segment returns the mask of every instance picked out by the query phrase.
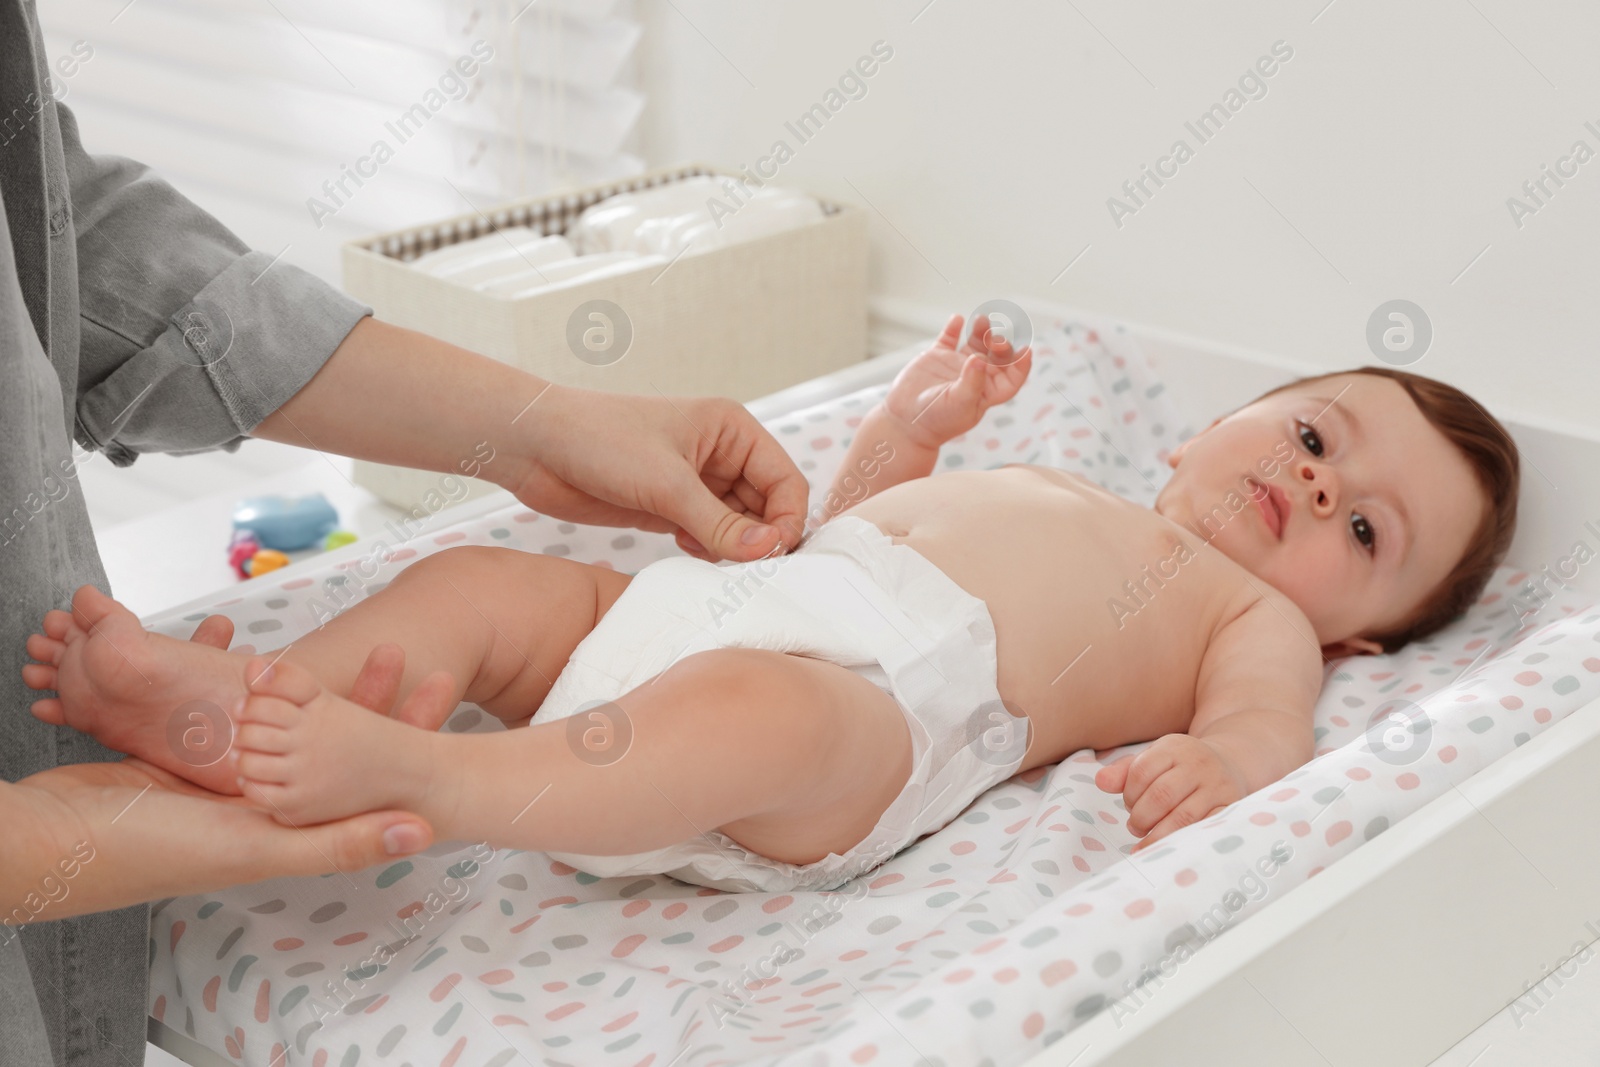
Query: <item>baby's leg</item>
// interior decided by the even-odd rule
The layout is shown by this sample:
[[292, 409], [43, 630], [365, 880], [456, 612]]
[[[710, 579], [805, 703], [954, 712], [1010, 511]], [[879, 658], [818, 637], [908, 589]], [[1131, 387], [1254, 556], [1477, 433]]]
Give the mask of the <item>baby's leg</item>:
[[383, 590], [293, 642], [283, 659], [304, 666], [324, 688], [346, 695], [367, 651], [381, 642], [397, 642], [407, 653], [400, 700], [429, 674], [445, 670], [456, 680], [456, 700], [473, 702], [510, 723], [525, 722], [536, 710], [573, 651], [625, 589], [631, 578], [608, 569], [550, 556], [496, 547], [462, 546], [424, 558], [398, 574]]
[[[853, 847], [867, 835], [903, 787], [910, 772], [911, 741], [905, 718], [892, 697], [838, 664], [770, 651], [723, 648], [686, 657], [654, 680], [591, 712], [506, 733], [465, 735], [430, 734], [372, 715], [319, 690], [313, 678], [291, 666], [256, 684], [245, 710], [239, 740], [246, 795], [288, 823], [311, 823], [375, 808], [407, 808], [430, 820], [438, 838], [484, 840], [499, 846], [607, 856], [664, 848], [716, 828], [759, 854], [801, 865]], [[610, 749], [584, 743], [594, 732], [615, 742]]]
[[[387, 587], [266, 659], [302, 664], [333, 692], [347, 695], [369, 650], [381, 642], [397, 642], [407, 655], [402, 695], [427, 675], [446, 670], [455, 680], [455, 700], [474, 700], [511, 719], [530, 715], [575, 646], [630, 580], [606, 569], [514, 550], [473, 546], [448, 550], [425, 558], [400, 572]], [[88, 732], [102, 742], [218, 792], [237, 793], [236, 770], [224, 756], [232, 737], [224, 712], [233, 710], [246, 694], [245, 656], [145, 631], [127, 608], [87, 585], [74, 594], [73, 612], [51, 611], [26, 648], [39, 663], [22, 668], [28, 685], [58, 693], [33, 705], [37, 717]]]

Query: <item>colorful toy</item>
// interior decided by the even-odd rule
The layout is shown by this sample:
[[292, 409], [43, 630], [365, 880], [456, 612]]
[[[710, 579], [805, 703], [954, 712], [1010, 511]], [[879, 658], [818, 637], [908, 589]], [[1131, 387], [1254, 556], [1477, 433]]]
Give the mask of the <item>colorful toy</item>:
[[355, 542], [359, 538], [356, 534], [347, 530], [340, 529], [329, 533], [324, 541], [323, 550], [329, 551], [347, 544]]
[[268, 548], [257, 551], [245, 564], [245, 572], [248, 577], [255, 577], [268, 572], [288, 565], [290, 561], [287, 555], [280, 551]]
[[262, 548], [288, 552], [312, 547], [334, 530], [338, 522], [337, 512], [320, 492], [298, 497], [272, 496], [248, 498], [238, 502], [233, 512], [233, 526], [236, 531], [245, 530], [252, 532]]
[[255, 577], [286, 566], [292, 561], [286, 553], [316, 547], [326, 551], [359, 540], [353, 532], [337, 528], [338, 513], [321, 493], [315, 493], [300, 497], [268, 496], [243, 499], [236, 504], [233, 515], [233, 531], [228, 548], [229, 565], [243, 578]]
[[251, 530], [235, 530], [230, 541], [228, 552], [229, 565], [242, 577], [249, 577], [247, 563], [262, 547]]

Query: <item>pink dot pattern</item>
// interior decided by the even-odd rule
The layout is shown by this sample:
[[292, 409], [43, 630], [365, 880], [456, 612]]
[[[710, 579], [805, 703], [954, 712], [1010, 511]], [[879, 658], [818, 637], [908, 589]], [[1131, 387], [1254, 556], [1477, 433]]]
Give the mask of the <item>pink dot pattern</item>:
[[[950, 1064], [1023, 1061], [1102, 1010], [1135, 1011], [1160, 994], [1161, 977], [1211, 940], [1600, 692], [1600, 614], [1562, 592], [1520, 633], [1511, 601], [1528, 576], [1503, 569], [1482, 601], [1446, 631], [1392, 655], [1343, 661], [1331, 675], [1316, 709], [1316, 760], [1272, 786], [1134, 856], [1121, 800], [1095, 788], [1092, 750], [996, 785], [954, 820], [851, 885], [833, 893], [727, 894], [660, 876], [601, 880], [541, 854], [445, 843], [418, 857], [344, 876], [280, 880], [157, 904], [152, 921], [151, 1014], [238, 1064], [418, 1064], [613, 1063], [630, 1066], [909, 1063], [926, 1054]], [[1077, 470], [1130, 499], [1151, 502], [1169, 450], [1185, 436], [1149, 363], [1115, 326], [1036, 319], [1036, 369], [1022, 392], [942, 453], [942, 469], [1033, 462]], [[514, 507], [451, 528], [427, 529], [403, 550], [413, 560], [453, 544], [497, 545], [582, 559], [630, 572], [677, 550], [666, 536], [576, 526]], [[314, 577], [251, 585], [213, 607], [234, 619], [241, 644], [265, 633], [276, 648], [317, 625], [316, 601], [336, 602], [353, 562]], [[878, 387], [776, 420], [770, 427], [807, 473], [817, 503]], [[1401, 695], [1427, 715], [1403, 764], [1373, 742], [1372, 715]], [[477, 708], [463, 704], [446, 730], [500, 729]], [[155, 630], [186, 637], [203, 612], [153, 620]], [[352, 583], [359, 598], [394, 576], [388, 566], [377, 583]], [[1108, 762], [1141, 746], [1105, 753]]]

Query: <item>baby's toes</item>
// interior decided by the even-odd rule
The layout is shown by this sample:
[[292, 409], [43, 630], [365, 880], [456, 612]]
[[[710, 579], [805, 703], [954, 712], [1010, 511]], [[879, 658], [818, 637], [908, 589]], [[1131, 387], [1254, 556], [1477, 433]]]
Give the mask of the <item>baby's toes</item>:
[[25, 664], [21, 669], [22, 677], [26, 685], [35, 690], [55, 690], [58, 676], [57, 667], [47, 664]]
[[55, 725], [67, 725], [63, 703], [58, 699], [52, 697], [33, 702], [30, 710], [35, 717], [44, 722]]
[[284, 755], [251, 751], [240, 751], [236, 764], [241, 786], [249, 783], [283, 785], [289, 783], [293, 770], [292, 761]]
[[43, 634], [36, 633], [29, 636], [25, 643], [25, 650], [31, 658], [52, 666], [59, 666], [61, 657], [67, 647], [63, 641]]
[[238, 729], [236, 736], [236, 745], [241, 753], [248, 752], [272, 755], [284, 755], [293, 751], [292, 736], [288, 730], [256, 720], [245, 721]]
[[45, 635], [57, 641], [67, 642], [72, 637], [82, 637], [83, 630], [74, 622], [70, 613], [59, 609], [52, 609], [43, 616], [42, 627]]
[[261, 656], [252, 656], [246, 666], [245, 679], [252, 693], [284, 699], [299, 704], [304, 704], [315, 698], [322, 690], [322, 686], [308, 671], [296, 664], [279, 658], [271, 659]]
[[242, 705], [238, 708], [237, 717], [242, 728], [249, 724], [258, 724], [265, 728], [273, 728], [280, 732], [288, 731], [300, 725], [304, 717], [304, 712], [300, 705], [277, 698], [251, 694], [242, 699]]

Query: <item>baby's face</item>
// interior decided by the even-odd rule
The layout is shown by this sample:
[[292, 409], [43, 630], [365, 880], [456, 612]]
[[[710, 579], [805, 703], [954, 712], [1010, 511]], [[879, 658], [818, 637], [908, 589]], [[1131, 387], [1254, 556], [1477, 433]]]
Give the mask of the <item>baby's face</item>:
[[1157, 498], [1156, 511], [1203, 536], [1229, 557], [1291, 598], [1309, 618], [1330, 655], [1380, 650], [1363, 635], [1383, 632], [1408, 620], [1461, 559], [1488, 502], [1466, 458], [1426, 420], [1399, 383], [1371, 375], [1350, 374], [1294, 387], [1250, 404], [1182, 444], [1169, 460], [1175, 471]]

